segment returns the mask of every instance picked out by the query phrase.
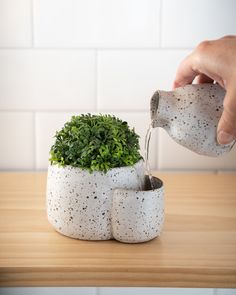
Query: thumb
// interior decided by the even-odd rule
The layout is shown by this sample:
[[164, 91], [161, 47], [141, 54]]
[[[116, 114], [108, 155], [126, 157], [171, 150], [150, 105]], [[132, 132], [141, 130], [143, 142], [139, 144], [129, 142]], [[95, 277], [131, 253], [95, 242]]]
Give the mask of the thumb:
[[230, 93], [230, 91], [227, 91], [224, 101], [224, 109], [222, 115], [218, 124], [217, 133], [217, 140], [219, 144], [228, 144], [232, 142], [232, 141], [236, 139], [236, 93]]

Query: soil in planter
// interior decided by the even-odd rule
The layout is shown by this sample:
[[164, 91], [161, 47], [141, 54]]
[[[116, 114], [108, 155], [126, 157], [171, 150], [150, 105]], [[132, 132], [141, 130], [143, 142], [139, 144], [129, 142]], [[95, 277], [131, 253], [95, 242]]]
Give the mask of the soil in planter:
[[144, 162], [145, 168], [145, 172], [149, 178], [152, 190], [153, 189], [155, 189], [155, 186], [154, 179], [151, 173], [150, 165], [149, 160], [150, 144], [151, 136], [154, 129], [152, 126], [152, 121], [147, 131], [145, 138], [145, 153], [144, 158], [145, 156]]
[[143, 191], [147, 191], [155, 189], [158, 189], [162, 187], [163, 186], [163, 182], [158, 178], [154, 176], [151, 177], [152, 181], [152, 184], [148, 175], [145, 175], [144, 182]]

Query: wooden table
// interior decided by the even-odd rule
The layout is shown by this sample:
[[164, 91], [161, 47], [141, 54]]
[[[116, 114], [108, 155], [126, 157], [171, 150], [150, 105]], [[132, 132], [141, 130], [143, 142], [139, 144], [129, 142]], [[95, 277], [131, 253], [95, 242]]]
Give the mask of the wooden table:
[[81, 241], [65, 237], [56, 232], [47, 221], [45, 206], [46, 173], [0, 173], [0, 286], [136, 286], [169, 287], [236, 287], [236, 174], [157, 174], [164, 181], [166, 201], [166, 216], [164, 230], [160, 237], [149, 242], [141, 244], [123, 244], [116, 241]]

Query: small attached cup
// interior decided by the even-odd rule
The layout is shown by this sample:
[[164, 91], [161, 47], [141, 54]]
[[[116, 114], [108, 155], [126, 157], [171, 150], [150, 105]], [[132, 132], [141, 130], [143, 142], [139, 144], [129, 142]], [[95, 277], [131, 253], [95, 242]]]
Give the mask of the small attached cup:
[[151, 188], [149, 177], [145, 176], [144, 190], [139, 191], [126, 189], [116, 189], [113, 194], [112, 217], [112, 233], [114, 238], [120, 242], [129, 243], [139, 243], [151, 240], [160, 235], [163, 226], [164, 218], [164, 197], [163, 182], [159, 179], [155, 177], [152, 177], [152, 184], [154, 189]]

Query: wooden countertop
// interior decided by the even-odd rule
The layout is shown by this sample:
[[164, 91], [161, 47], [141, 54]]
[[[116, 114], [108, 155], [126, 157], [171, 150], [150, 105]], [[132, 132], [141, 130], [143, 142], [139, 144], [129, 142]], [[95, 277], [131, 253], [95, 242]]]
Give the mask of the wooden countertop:
[[56, 232], [47, 221], [45, 206], [46, 173], [0, 173], [0, 286], [136, 286], [169, 287], [236, 287], [236, 174], [155, 174], [164, 181], [166, 213], [164, 230], [160, 237], [149, 242], [141, 244], [123, 244], [116, 241], [81, 241], [65, 237]]

